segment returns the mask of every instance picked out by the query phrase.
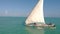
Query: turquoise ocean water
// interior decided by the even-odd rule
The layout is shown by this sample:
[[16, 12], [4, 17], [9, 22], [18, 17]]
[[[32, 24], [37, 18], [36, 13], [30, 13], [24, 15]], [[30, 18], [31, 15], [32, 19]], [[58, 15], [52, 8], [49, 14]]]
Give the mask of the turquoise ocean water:
[[51, 30], [53, 29], [46, 29], [42, 30], [35, 28], [31, 27], [27, 27], [25, 26], [25, 22], [26, 18], [24, 17], [0, 17], [0, 34], [60, 34], [60, 18], [45, 18], [46, 23], [47, 23], [51, 22], [56, 24], [56, 29]]

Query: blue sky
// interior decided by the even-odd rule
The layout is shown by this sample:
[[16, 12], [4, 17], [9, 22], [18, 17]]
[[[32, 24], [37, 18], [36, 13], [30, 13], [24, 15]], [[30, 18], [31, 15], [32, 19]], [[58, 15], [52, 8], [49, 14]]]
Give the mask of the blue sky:
[[[30, 12], [31, 12], [33, 8], [36, 4], [38, 1], [39, 0], [0, 0], [0, 16], [24, 16], [24, 17], [28, 16]], [[44, 16], [47, 17], [60, 17], [60, 0], [44, 0]]]

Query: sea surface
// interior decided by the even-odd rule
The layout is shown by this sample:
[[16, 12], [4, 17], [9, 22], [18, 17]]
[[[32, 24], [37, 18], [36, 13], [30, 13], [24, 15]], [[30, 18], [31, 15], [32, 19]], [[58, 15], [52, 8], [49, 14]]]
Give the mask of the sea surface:
[[38, 29], [34, 27], [29, 27], [25, 26], [25, 23], [26, 17], [0, 17], [0, 34], [60, 34], [60, 18], [53, 18], [45, 17], [45, 22], [47, 23], [51, 23], [49, 22], [56, 24], [56, 29], [46, 29], [48, 28], [44, 29]]

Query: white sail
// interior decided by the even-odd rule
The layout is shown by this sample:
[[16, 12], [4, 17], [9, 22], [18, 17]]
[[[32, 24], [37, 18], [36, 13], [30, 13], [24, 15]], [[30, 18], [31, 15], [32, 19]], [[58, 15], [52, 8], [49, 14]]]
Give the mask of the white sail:
[[45, 24], [43, 12], [43, 0], [39, 0], [37, 4], [32, 11], [26, 20], [26, 25], [32, 23], [41, 23]]

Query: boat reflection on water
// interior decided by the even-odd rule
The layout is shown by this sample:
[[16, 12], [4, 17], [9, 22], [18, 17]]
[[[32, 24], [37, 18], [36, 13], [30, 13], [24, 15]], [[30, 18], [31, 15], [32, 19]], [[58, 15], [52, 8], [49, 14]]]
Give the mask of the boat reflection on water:
[[35, 27], [26, 27], [26, 29], [27, 33], [32, 34], [44, 34], [44, 29], [39, 29]]

